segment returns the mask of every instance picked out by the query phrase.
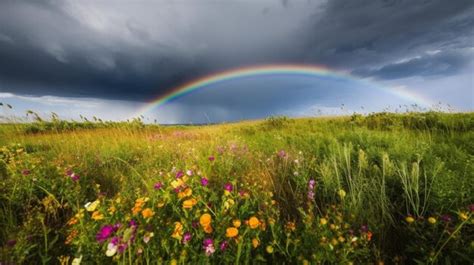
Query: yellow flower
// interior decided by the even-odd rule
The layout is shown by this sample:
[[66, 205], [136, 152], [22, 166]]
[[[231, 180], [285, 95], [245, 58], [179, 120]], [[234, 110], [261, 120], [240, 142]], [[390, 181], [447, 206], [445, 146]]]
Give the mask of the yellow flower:
[[237, 228], [239, 228], [241, 225], [241, 221], [239, 219], [235, 219], [234, 221], [233, 219], [233, 226]]
[[254, 216], [250, 218], [248, 222], [248, 223], [250, 227], [250, 228], [254, 229], [258, 228], [258, 227], [260, 223], [260, 221]]
[[429, 217], [428, 220], [429, 223], [434, 224], [437, 222], [436, 218], [432, 217]]
[[293, 222], [287, 222], [286, 227], [286, 229], [290, 231], [294, 231], [296, 228], [296, 224]]
[[346, 197], [346, 192], [342, 189], [341, 188], [338, 192], [339, 197], [342, 199], [344, 199], [345, 195]]
[[111, 214], [111, 215], [115, 213], [116, 211], [116, 207], [112, 205], [113, 206], [110, 206], [108, 210], [109, 214]]
[[464, 212], [461, 212], [458, 214], [459, 218], [463, 220], [464, 221], [468, 219], [468, 217], [467, 213], [463, 211]]
[[92, 219], [98, 221], [96, 220], [100, 220], [104, 219], [103, 213], [102, 215], [99, 211], [94, 211], [92, 214]]
[[205, 227], [210, 226], [212, 219], [211, 215], [207, 213], [206, 213], [202, 215], [201, 214], [200, 221], [201, 226]]
[[86, 210], [90, 212], [94, 212], [99, 205], [100, 205], [100, 201], [98, 200], [95, 201], [91, 203], [87, 203], [85, 206]]
[[229, 199], [225, 201], [224, 204], [224, 209], [227, 210], [236, 203], [235, 202], [233, 199]]
[[142, 205], [150, 199], [147, 197], [142, 197], [137, 199], [136, 199], [135, 203], [138, 204]]
[[141, 212], [143, 217], [143, 218], [148, 219], [146, 218], [151, 218], [154, 214], [153, 210], [151, 208], [147, 208], [145, 209]]
[[411, 216], [407, 216], [405, 219], [406, 222], [409, 223], [409, 224], [414, 222], [416, 220]]
[[266, 247], [267, 254], [268, 252], [269, 254], [273, 253], [274, 249], [273, 250], [273, 246], [269, 245]]
[[260, 244], [260, 242], [257, 238], [253, 238], [252, 240], [252, 244], [253, 248], [257, 248]]
[[175, 223], [175, 228], [172, 234], [172, 237], [176, 239], [181, 240], [183, 232], [183, 225], [179, 222], [175, 222], [174, 225]]
[[327, 220], [326, 218], [321, 218], [319, 222], [321, 225], [326, 225], [328, 221]]
[[230, 227], [226, 229], [226, 237], [232, 238], [237, 236], [238, 234], [239, 233], [237, 228], [233, 227]]
[[177, 265], [178, 263], [179, 262], [175, 259], [173, 259], [170, 261], [170, 265]]
[[183, 182], [182, 178], [178, 179], [177, 179], [171, 182], [171, 186], [174, 188], [177, 188], [183, 185], [184, 184], [184, 180]]
[[195, 205], [197, 204], [197, 200], [193, 198], [191, 199], [185, 200], [183, 203], [183, 208], [186, 209], [190, 209]]

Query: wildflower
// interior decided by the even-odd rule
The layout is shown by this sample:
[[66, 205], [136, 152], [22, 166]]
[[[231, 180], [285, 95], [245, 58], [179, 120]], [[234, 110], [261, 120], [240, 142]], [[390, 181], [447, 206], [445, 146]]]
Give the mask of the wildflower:
[[206, 226], [210, 226], [212, 219], [211, 215], [207, 213], [206, 213], [202, 215], [201, 214], [200, 221], [201, 226], [206, 227]]
[[215, 157], [213, 156], [209, 156], [208, 159], [211, 163], [212, 162], [215, 160]]
[[96, 240], [100, 243], [104, 242], [106, 240], [112, 235], [115, 230], [114, 226], [110, 225], [106, 225], [102, 227], [96, 235]]
[[192, 234], [189, 232], [185, 232], [187, 233], [184, 233], [182, 241], [183, 244], [187, 244], [192, 238]]
[[444, 222], [448, 223], [452, 221], [452, 217], [451, 216], [446, 214], [446, 215], [441, 216], [441, 220]]
[[183, 198], [188, 197], [192, 195], [192, 190], [191, 188], [187, 188], [183, 191], [178, 193], [178, 198], [181, 198], [179, 199]]
[[193, 175], [193, 171], [191, 170], [187, 170], [186, 173], [186, 175], [191, 176]]
[[294, 231], [296, 228], [296, 224], [293, 222], [287, 222], [286, 227], [286, 229], [290, 231]]
[[221, 251], [225, 251], [227, 249], [228, 245], [229, 245], [227, 241], [223, 241], [220, 245], [220, 249]]
[[468, 207], [469, 211], [472, 213], [474, 213], [474, 204], [470, 204]]
[[94, 211], [92, 214], [92, 219], [97, 221], [100, 220], [104, 219], [103, 213], [102, 215], [99, 211]]
[[112, 207], [111, 205], [108, 209], [108, 213], [111, 215], [115, 213], [116, 211], [116, 207], [112, 205]]
[[252, 217], [248, 220], [248, 223], [251, 229], [255, 229], [258, 228], [259, 224], [260, 226], [260, 221], [254, 216]]
[[185, 200], [183, 203], [183, 208], [186, 209], [190, 209], [195, 205], [197, 204], [197, 200], [193, 198], [191, 199]]
[[163, 185], [162, 182], [156, 182], [153, 187], [154, 187], [155, 190], [157, 190], [161, 189]]
[[319, 221], [320, 224], [322, 225], [326, 225], [328, 221], [326, 218], [321, 218]]
[[203, 186], [207, 186], [209, 181], [208, 180], [207, 178], [203, 177], [201, 179], [201, 185]]
[[73, 259], [72, 263], [70, 264], [73, 265], [80, 265], [82, 260], [82, 254], [81, 256], [77, 258], [77, 257]]
[[175, 222], [175, 227], [171, 237], [175, 238], [176, 239], [180, 240], [182, 239], [183, 231], [182, 232], [183, 228], [183, 225], [179, 222]]
[[460, 219], [464, 221], [468, 219], [468, 216], [466, 212], [462, 211], [458, 213], [458, 215]]
[[374, 234], [370, 231], [368, 231], [367, 234], [367, 240], [370, 241], [371, 241], [371, 239], [373, 235]]
[[233, 227], [230, 227], [226, 229], [226, 237], [232, 238], [237, 236], [238, 234], [239, 233], [237, 228]]
[[233, 188], [233, 185], [230, 183], [226, 183], [224, 186], [224, 190], [228, 192], [232, 192]]
[[267, 253], [272, 254], [274, 250], [273, 246], [272, 245], [268, 245], [266, 248]]
[[[16, 245], [17, 241], [15, 239], [12, 239], [8, 240], [6, 244], [8, 247], [12, 247]], [[75, 231], [77, 231], [76, 229]]]
[[117, 252], [118, 248], [117, 244], [115, 244], [111, 242], [110, 242], [107, 247], [106, 254], [106, 256], [110, 257], [114, 256]]
[[281, 158], [285, 158], [287, 155], [285, 151], [284, 150], [280, 150], [278, 153], [278, 156]]
[[430, 224], [435, 224], [437, 221], [435, 217], [430, 217], [429, 216], [428, 221]]
[[208, 234], [210, 234], [214, 231], [213, 230], [212, 226], [209, 225], [209, 226], [204, 227], [204, 232]]
[[146, 233], [145, 234], [143, 240], [143, 242], [147, 244], [151, 239], [154, 235], [154, 233], [152, 232], [148, 232]]
[[416, 220], [411, 216], [407, 216], [405, 219], [406, 222], [410, 224], [414, 222]]
[[308, 182], [308, 189], [307, 198], [311, 201], [315, 200], [314, 199], [315, 193], [314, 194], [315, 185], [316, 183], [314, 179], [310, 179]]
[[241, 225], [241, 221], [239, 219], [235, 219], [234, 221], [233, 219], [233, 226], [237, 228], [239, 228]]
[[30, 170], [26, 169], [24, 169], [23, 171], [22, 169], [22, 173], [21, 171], [22, 175], [26, 176], [30, 174], [31, 173]]
[[184, 176], [183, 170], [182, 172], [181, 170], [177, 172], [175, 177], [177, 178], [175, 179], [178, 179]]
[[208, 238], [203, 241], [203, 248], [205, 251], [206, 256], [208, 256], [212, 255], [215, 251], [214, 245], [213, 244], [213, 240], [209, 238]]
[[98, 200], [95, 201], [91, 203], [91, 202], [86, 203], [85, 206], [86, 210], [90, 212], [94, 212], [99, 205], [100, 205], [100, 201]]
[[79, 234], [78, 230], [75, 229], [70, 232], [70, 233], [67, 237], [65, 241], [66, 246], [67, 245], [71, 244], [75, 237]]
[[143, 217], [143, 218], [147, 219], [152, 217], [154, 214], [153, 210], [151, 208], [147, 208], [145, 209], [141, 212]]
[[360, 229], [360, 230], [362, 233], [366, 233], [370, 230], [368, 230], [368, 226], [366, 225], [362, 225]]
[[252, 240], [252, 244], [253, 248], [257, 248], [260, 244], [260, 242], [257, 238], [253, 238]]
[[224, 204], [224, 210], [228, 210], [229, 208], [235, 204], [235, 201], [233, 199], [229, 199], [225, 201]]
[[345, 199], [343, 198], [347, 195], [346, 194], [345, 190], [341, 189], [338, 191], [339, 198], [340, 196], [341, 199]]

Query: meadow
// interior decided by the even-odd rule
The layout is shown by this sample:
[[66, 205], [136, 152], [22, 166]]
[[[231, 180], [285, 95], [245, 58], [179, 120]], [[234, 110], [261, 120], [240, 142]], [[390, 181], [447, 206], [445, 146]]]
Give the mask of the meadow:
[[396, 114], [392, 113], [297, 119], [273, 117], [264, 120], [204, 126], [164, 126], [143, 124], [140, 119], [125, 123], [95, 121], [67, 122], [54, 117], [47, 122], [39, 118], [28, 124], [12, 123], [0, 125], [0, 264], [312, 264], [473, 264], [474, 257], [474, 113], [448, 113], [427, 112]]

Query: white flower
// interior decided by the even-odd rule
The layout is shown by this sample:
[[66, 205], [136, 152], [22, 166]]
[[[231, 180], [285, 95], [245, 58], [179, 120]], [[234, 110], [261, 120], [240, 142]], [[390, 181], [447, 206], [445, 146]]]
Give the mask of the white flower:
[[192, 176], [193, 175], [193, 171], [191, 170], [187, 170], [186, 173], [188, 176]]
[[72, 262], [72, 265], [80, 265], [82, 260], [82, 255], [78, 258], [74, 258]]
[[117, 251], [118, 247], [114, 244], [113, 243], [109, 243], [108, 246], [106, 253], [106, 256], [111, 257], [115, 255]]
[[215, 251], [215, 249], [213, 245], [211, 244], [207, 246], [206, 245], [205, 252], [206, 256], [208, 256], [212, 255]]

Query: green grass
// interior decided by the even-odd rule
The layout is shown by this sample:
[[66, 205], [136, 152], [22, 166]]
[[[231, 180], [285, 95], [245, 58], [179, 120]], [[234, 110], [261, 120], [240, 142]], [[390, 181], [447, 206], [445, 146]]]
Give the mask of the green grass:
[[[334, 117], [307, 119], [270, 118], [266, 120], [207, 126], [167, 126], [145, 125], [138, 119], [128, 123], [115, 123], [99, 121], [68, 122], [55, 119], [49, 122], [38, 119], [32, 124], [5, 124], [0, 126], [0, 210], [0, 262], [31, 263], [71, 263], [73, 259], [81, 257], [84, 264], [113, 262], [130, 264], [183, 263], [372, 263], [382, 261], [389, 263], [410, 263], [469, 264], [474, 261], [474, 222], [472, 211], [474, 200], [474, 113], [452, 114], [429, 112], [399, 114], [379, 113], [366, 116]], [[94, 237], [103, 226], [121, 223], [114, 234], [126, 248], [112, 257], [105, 256], [110, 238], [101, 243]], [[181, 193], [174, 192], [175, 175], [180, 171], [194, 171], [179, 188]], [[206, 233], [198, 220], [206, 212], [212, 216], [213, 233]], [[226, 238], [226, 229], [233, 226], [233, 220], [240, 220], [239, 235], [234, 238]], [[203, 240], [207, 238], [213, 239], [215, 251], [211, 256], [204, 255]], [[308, 198], [309, 180], [316, 180], [314, 200]], [[245, 224], [253, 215], [259, 219], [258, 229]], [[84, 207], [85, 203], [99, 201], [99, 206], [89, 212]], [[183, 210], [182, 202], [193, 199], [198, 204]], [[185, 232], [189, 232], [193, 238], [184, 245], [182, 239]], [[73, 181], [66, 171], [71, 171], [80, 176], [79, 181]], [[234, 186], [233, 192], [227, 193], [223, 188], [226, 183]], [[142, 211], [148, 208], [155, 214], [151, 217], [145, 216]], [[209, 185], [204, 187], [200, 182], [203, 177], [209, 179]], [[164, 185], [159, 191], [153, 188], [158, 181]], [[228, 245], [225, 251], [220, 250], [220, 244], [225, 241]], [[183, 195], [186, 188], [192, 189], [192, 195]], [[148, 243], [143, 242], [150, 234], [154, 235]], [[142, 203], [136, 200], [145, 196], [148, 200]], [[176, 228], [176, 221], [182, 225], [182, 231]], [[133, 219], [138, 225], [128, 225]]]

